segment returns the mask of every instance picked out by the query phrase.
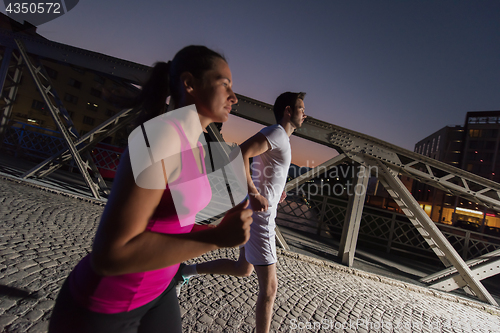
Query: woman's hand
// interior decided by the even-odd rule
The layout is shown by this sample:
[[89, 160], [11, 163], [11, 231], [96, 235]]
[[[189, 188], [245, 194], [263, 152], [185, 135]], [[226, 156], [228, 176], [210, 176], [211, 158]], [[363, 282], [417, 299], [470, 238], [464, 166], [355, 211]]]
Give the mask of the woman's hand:
[[284, 190], [280, 198], [279, 203], [281, 203], [286, 199], [287, 195], [285, 191]]
[[250, 201], [246, 200], [237, 205], [227, 212], [224, 218], [216, 228], [206, 232], [212, 232], [214, 237], [213, 240], [215, 245], [220, 248], [227, 247], [235, 247], [246, 243], [250, 236], [250, 225], [252, 222], [252, 210], [247, 208]]
[[249, 193], [249, 196], [252, 209], [257, 212], [263, 212], [268, 210], [268, 200], [263, 196], [258, 193], [257, 194]]

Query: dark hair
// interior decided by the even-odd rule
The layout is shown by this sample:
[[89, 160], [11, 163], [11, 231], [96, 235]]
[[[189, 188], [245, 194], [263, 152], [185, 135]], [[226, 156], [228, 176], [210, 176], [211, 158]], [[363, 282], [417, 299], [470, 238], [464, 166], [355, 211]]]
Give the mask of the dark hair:
[[282, 119], [284, 115], [284, 111], [288, 105], [291, 109], [293, 114], [295, 109], [296, 103], [298, 99], [304, 100], [306, 93], [302, 92], [296, 93], [289, 92], [285, 92], [278, 96], [274, 104], [273, 110], [276, 120], [278, 124]]
[[203, 78], [203, 74], [214, 67], [214, 59], [219, 58], [226, 61], [222, 55], [204, 46], [192, 45], [184, 48], [177, 52], [172, 61], [167, 63], [163, 62], [155, 63], [150, 73], [147, 81], [143, 84], [141, 92], [134, 98], [121, 98], [118, 96], [109, 99], [122, 107], [140, 107], [143, 109], [135, 122], [137, 126], [159, 115], [165, 111], [167, 97], [171, 95], [171, 102], [178, 103], [181, 96], [179, 88], [180, 75], [185, 72], [191, 73], [195, 78], [199, 79]]
[[187, 72], [191, 73], [195, 78], [200, 79], [202, 78], [204, 73], [214, 67], [214, 60], [219, 58], [225, 61], [227, 60], [220, 54], [204, 46], [191, 45], [182, 49], [176, 54], [171, 63], [169, 82], [171, 93], [171, 97], [175, 102], [179, 101], [180, 97], [179, 85], [178, 84], [182, 73]]

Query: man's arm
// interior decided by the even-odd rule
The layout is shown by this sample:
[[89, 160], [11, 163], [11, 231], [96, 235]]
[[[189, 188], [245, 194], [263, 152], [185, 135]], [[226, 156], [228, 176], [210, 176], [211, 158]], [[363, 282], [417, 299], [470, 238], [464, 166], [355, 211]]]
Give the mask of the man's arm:
[[271, 149], [271, 146], [267, 139], [263, 134], [259, 132], [250, 138], [240, 145], [241, 152], [243, 157], [247, 181], [250, 202], [254, 211], [267, 211], [268, 207], [268, 203], [267, 199], [260, 194], [254, 184], [251, 177], [250, 172], [250, 166], [249, 159], [256, 156], [260, 155]]

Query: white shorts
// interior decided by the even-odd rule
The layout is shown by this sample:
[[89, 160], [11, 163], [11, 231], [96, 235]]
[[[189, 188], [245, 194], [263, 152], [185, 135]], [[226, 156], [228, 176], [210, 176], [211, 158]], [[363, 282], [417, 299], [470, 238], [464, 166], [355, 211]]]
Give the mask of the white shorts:
[[251, 224], [250, 239], [244, 246], [246, 260], [253, 265], [270, 265], [277, 262], [275, 232], [275, 225], [276, 209], [275, 209], [264, 212], [254, 212], [252, 216], [254, 222]]

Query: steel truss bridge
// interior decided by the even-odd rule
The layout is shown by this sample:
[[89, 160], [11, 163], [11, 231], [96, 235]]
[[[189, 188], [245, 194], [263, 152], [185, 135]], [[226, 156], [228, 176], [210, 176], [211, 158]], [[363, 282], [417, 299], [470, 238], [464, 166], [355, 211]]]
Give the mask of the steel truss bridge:
[[[500, 258], [497, 250], [465, 262], [441, 231], [424, 211], [400, 180], [399, 175], [404, 175], [449, 193], [477, 203], [496, 211], [500, 211], [500, 184], [372, 137], [316, 119], [308, 117], [302, 127], [293, 134], [300, 137], [335, 149], [340, 154], [287, 183], [286, 190], [290, 190], [342, 163], [347, 162], [364, 167], [355, 175], [354, 186], [367, 186], [370, 175], [369, 170], [377, 170], [379, 180], [415, 228], [446, 268], [421, 280], [435, 288], [446, 291], [462, 287], [468, 292], [493, 305], [498, 305], [480, 281], [485, 278], [500, 273]], [[139, 110], [124, 110], [83, 136], [79, 136], [41, 61], [45, 58], [65, 64], [77, 66], [105, 74], [127, 84], [138, 84], [146, 78], [149, 67], [93, 52], [50, 41], [41, 37], [0, 29], [0, 45], [3, 50], [1, 57], [0, 78], [2, 97], [4, 104], [0, 113], [0, 134], [5, 132], [20, 82], [22, 72], [26, 70], [33, 79], [63, 138], [65, 147], [23, 175], [22, 178], [45, 177], [72, 159], [94, 196], [100, 198], [109, 192], [89, 153], [90, 148], [134, 119]], [[345, 215], [339, 252], [342, 263], [352, 266], [364, 207], [366, 191], [355, 191], [349, 198]], [[239, 103], [233, 107], [234, 115], [265, 125], [274, 124], [272, 106], [238, 94]], [[212, 125], [209, 130], [214, 139], [221, 140], [220, 134]], [[278, 242], [287, 249], [286, 242], [278, 231]]]

